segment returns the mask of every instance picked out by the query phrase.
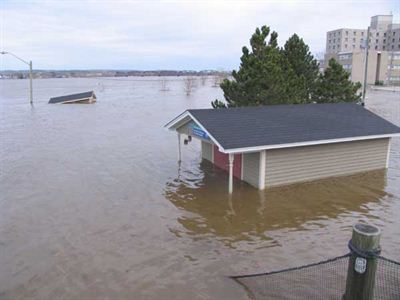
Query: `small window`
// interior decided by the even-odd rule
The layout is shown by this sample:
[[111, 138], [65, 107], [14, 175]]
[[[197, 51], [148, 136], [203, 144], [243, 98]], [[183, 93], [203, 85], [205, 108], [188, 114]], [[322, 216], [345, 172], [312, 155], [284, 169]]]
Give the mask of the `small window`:
[[348, 38], [345, 38], [345, 42], [349, 41], [348, 40]]
[[375, 50], [379, 49], [378, 48], [378, 46], [375, 46]]
[[346, 36], [348, 35], [348, 31], [345, 32]]
[[377, 32], [376, 34], [377, 38], [379, 36], [379, 32]]
[[357, 33], [358, 32], [354, 31], [353, 34], [356, 35]]
[[386, 39], [383, 39], [383, 43], [386, 43]]
[[364, 36], [364, 32], [362, 30], [361, 35], [362, 36]]
[[353, 38], [353, 42], [356, 42], [356, 40], [357, 39]]
[[345, 48], [347, 49], [347, 44], [345, 44]]
[[355, 49], [355, 45], [354, 44], [352, 45], [353, 49]]
[[394, 49], [394, 45], [392, 45], [391, 48]]
[[386, 31], [384, 34], [384, 37], [386, 37], [387, 33], [386, 35]]
[[383, 50], [385, 50], [385, 46], [383, 46]]
[[395, 42], [395, 39], [393, 37], [392, 42]]

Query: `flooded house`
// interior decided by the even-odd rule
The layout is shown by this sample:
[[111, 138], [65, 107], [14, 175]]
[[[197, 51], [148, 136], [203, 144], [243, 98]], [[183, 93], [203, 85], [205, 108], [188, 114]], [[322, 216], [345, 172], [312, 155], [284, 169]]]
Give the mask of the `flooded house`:
[[92, 91], [88, 91], [90, 92], [86, 92], [80, 93], [67, 95], [56, 97], [50, 98], [49, 102], [47, 103], [52, 104], [57, 104], [78, 103], [83, 103], [88, 104], [95, 103], [97, 99], [95, 93]]
[[171, 120], [165, 127], [177, 133], [179, 144], [179, 161], [181, 157], [181, 137], [185, 136], [185, 142], [195, 138], [201, 141], [202, 158], [229, 172], [229, 193], [233, 191], [233, 177], [244, 181], [261, 190], [270, 187], [320, 179], [335, 176], [348, 175], [368, 171], [387, 168], [389, 159], [391, 137], [400, 136], [400, 128], [373, 113], [360, 105], [351, 103], [282, 105], [220, 109], [189, 109]]

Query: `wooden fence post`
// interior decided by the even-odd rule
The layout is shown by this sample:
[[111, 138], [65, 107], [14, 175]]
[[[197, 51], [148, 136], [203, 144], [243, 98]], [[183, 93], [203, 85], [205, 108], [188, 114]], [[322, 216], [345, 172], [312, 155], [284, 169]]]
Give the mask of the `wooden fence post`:
[[378, 261], [376, 257], [380, 252], [379, 242], [381, 233], [379, 228], [372, 225], [362, 224], [357, 224], [353, 227], [352, 238], [349, 243], [349, 247], [351, 251], [349, 262], [346, 285], [346, 291], [344, 297], [345, 300], [372, 300], [373, 298], [375, 281], [375, 275]]

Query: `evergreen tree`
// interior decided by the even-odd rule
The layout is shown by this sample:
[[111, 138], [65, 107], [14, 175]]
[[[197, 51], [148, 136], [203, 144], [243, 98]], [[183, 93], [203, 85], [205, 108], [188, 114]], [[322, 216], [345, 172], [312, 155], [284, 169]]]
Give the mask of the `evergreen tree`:
[[309, 47], [304, 42], [297, 34], [293, 34], [286, 42], [283, 49], [282, 48], [282, 53], [298, 78], [303, 77], [306, 83], [305, 87], [307, 91], [303, 92], [307, 95], [307, 100], [309, 100], [314, 88], [315, 83], [318, 77], [319, 69], [317, 60], [313, 56], [309, 50]]
[[361, 99], [361, 93], [357, 93], [361, 86], [360, 82], [354, 83], [349, 79], [350, 75], [333, 57], [329, 61], [329, 65], [324, 72], [325, 73], [319, 75], [316, 84], [315, 90], [312, 96], [312, 100], [318, 103], [325, 103], [348, 102], [355, 102]]
[[286, 58], [281, 52], [277, 44], [277, 33], [272, 31], [267, 44], [267, 39], [270, 33], [270, 28], [264, 25], [261, 29], [257, 28], [255, 32], [250, 39], [251, 51], [246, 47], [242, 48], [241, 62], [239, 70], [232, 72], [233, 80], [225, 79], [220, 85], [224, 93], [226, 104], [218, 100], [213, 101], [211, 105], [215, 108], [225, 107], [250, 106], [293, 103], [302, 103], [307, 99], [306, 78], [303, 76], [299, 78], [290, 66]]

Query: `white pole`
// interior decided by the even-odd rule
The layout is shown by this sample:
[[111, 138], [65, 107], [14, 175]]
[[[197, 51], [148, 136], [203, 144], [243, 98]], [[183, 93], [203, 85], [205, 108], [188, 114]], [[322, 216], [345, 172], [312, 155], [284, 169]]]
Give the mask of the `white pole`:
[[178, 133], [178, 162], [181, 162], [181, 135], [182, 134]]
[[232, 194], [233, 190], [233, 168], [234, 158], [234, 154], [230, 153], [229, 154], [229, 194]]
[[370, 31], [370, 27], [368, 27], [367, 32], [367, 38], [365, 47], [365, 51], [364, 70], [363, 86], [362, 99], [362, 105], [365, 105], [365, 99], [367, 86], [368, 78], [367, 80], [368, 72], [368, 65], [369, 47]]
[[32, 61], [30, 61], [29, 64], [30, 70], [29, 74], [30, 86], [30, 104], [33, 104], [33, 90], [32, 81], [33, 77], [32, 70]]

